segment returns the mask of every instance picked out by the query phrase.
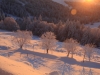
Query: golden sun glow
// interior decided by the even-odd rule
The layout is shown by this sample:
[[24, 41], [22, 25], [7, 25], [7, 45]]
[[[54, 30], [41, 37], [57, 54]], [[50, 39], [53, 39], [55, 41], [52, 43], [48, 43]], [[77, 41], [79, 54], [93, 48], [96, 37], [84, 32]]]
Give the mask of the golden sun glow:
[[93, 3], [93, 0], [84, 0], [89, 3]]

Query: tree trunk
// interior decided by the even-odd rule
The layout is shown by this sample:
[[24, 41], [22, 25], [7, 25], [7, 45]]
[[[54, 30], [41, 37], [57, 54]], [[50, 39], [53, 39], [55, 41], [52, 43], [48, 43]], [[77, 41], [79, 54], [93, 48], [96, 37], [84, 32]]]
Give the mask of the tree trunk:
[[69, 57], [69, 53], [71, 52], [68, 52], [67, 57]]
[[49, 50], [50, 49], [47, 49], [47, 55]]
[[85, 55], [84, 53], [83, 61], [84, 63]]
[[89, 63], [91, 59], [89, 57]]
[[73, 52], [72, 54], [72, 59], [73, 57]]
[[23, 45], [21, 45], [20, 47], [22, 50], [23, 46]]

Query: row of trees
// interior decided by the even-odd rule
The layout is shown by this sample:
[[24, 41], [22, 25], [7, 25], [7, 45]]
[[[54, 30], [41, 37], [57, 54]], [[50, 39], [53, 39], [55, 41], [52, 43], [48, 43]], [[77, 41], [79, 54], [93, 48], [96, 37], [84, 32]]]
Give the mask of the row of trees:
[[34, 35], [40, 36], [44, 33], [49, 31], [54, 32], [57, 38], [56, 39], [60, 41], [65, 41], [67, 39], [71, 38], [75, 39], [83, 45], [92, 43], [96, 45], [98, 47], [100, 46], [99, 41], [100, 43], [100, 38], [99, 33], [100, 35], [100, 29], [98, 28], [91, 29], [90, 27], [87, 27], [82, 24], [78, 21], [72, 21], [68, 20], [64, 23], [65, 22], [58, 21], [60, 22], [56, 24], [52, 23], [49, 23], [45, 21], [42, 21], [41, 15], [38, 19], [34, 18], [36, 19], [32, 20], [28, 18], [24, 21], [24, 24], [20, 24], [19, 26], [21, 26], [25, 25], [26, 29], [32, 31]]
[[87, 58], [89, 59], [87, 60], [91, 61], [92, 58], [94, 58], [94, 56], [96, 53], [95, 49], [94, 51], [95, 45], [91, 44], [87, 44], [81, 49], [77, 47], [80, 46], [78, 42], [75, 40], [71, 38], [69, 39], [68, 39], [64, 42], [63, 47], [64, 48], [65, 48], [67, 52], [67, 56], [68, 58], [69, 54], [71, 54], [73, 59], [73, 55], [76, 54], [77, 55], [78, 54], [83, 56], [83, 61], [84, 63], [84, 59]]
[[87, 27], [82, 24], [78, 21], [73, 21], [67, 20], [66, 22], [58, 21], [60, 22], [56, 24], [52, 23], [48, 23], [47, 21], [42, 21], [42, 16], [40, 15], [41, 16], [37, 19], [38, 18], [30, 19], [31, 18], [16, 19], [16, 20], [11, 17], [6, 17], [4, 20], [0, 21], [0, 29], [4, 29], [12, 31], [16, 31], [20, 29], [21, 30], [25, 30], [32, 31], [32, 34], [39, 36], [40, 36], [46, 32], [52, 31], [50, 32], [52, 32], [56, 35], [56, 39], [60, 41], [65, 41], [67, 39], [72, 38], [76, 40], [81, 44], [83, 45], [87, 44], [91, 44], [91, 43], [97, 46], [98, 47], [100, 47], [100, 28], [92, 28], [92, 29], [89, 27]]
[[[62, 44], [64, 45], [61, 47], [65, 49], [67, 53], [67, 57], [69, 57], [69, 54], [71, 54], [73, 59], [74, 54], [78, 54], [78, 53], [80, 50], [83, 57], [83, 61], [84, 63], [84, 59], [87, 58], [88, 58], [90, 62], [91, 60], [94, 56], [96, 52], [93, 48], [96, 47], [92, 44], [88, 44], [84, 46], [86, 47], [83, 47], [83, 49], [76, 48], [79, 46], [79, 43], [75, 40], [71, 38], [70, 39], [66, 39], [66, 41]], [[43, 34], [42, 34], [41, 38], [41, 42], [40, 46], [47, 51], [47, 55], [49, 52], [49, 50], [55, 50], [57, 48], [57, 44], [56, 35], [52, 32], [47, 32]], [[29, 31], [17, 31], [16, 34], [16, 36], [14, 36], [12, 42], [17, 45], [22, 49], [24, 45], [30, 43], [30, 41], [32, 38], [32, 33]]]

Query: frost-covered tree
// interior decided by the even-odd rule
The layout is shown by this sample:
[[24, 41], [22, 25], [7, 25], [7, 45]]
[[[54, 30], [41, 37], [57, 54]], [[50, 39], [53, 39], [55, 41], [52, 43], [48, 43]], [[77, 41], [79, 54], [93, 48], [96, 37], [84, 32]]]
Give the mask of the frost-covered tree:
[[42, 21], [42, 17], [41, 15], [38, 17], [38, 21]]
[[85, 49], [85, 54], [84, 55], [89, 59], [87, 60], [91, 61], [92, 57], [93, 59], [96, 52], [93, 48], [96, 47], [92, 44], [86, 44], [85, 47], [86, 51]]
[[12, 41], [15, 45], [16, 44], [22, 49], [24, 45], [30, 43], [31, 38], [32, 40], [32, 35], [30, 31], [20, 31], [20, 30], [16, 32], [16, 36], [14, 36]]
[[41, 21], [34, 19], [34, 20], [30, 26], [29, 27], [31, 31], [32, 31], [34, 35], [41, 36], [43, 33], [51, 31], [53, 32], [54, 28], [53, 30], [54, 23], [47, 23], [47, 21]]
[[55, 48], [56, 46], [56, 42], [57, 42], [55, 34], [51, 32], [48, 32], [44, 33], [41, 37], [42, 46], [45, 50], [46, 48], [46, 50], [48, 54], [48, 51]]
[[20, 30], [27, 30], [25, 29], [29, 30], [31, 28], [31, 24], [32, 24], [31, 18], [27, 17], [23, 17], [25, 18], [17, 18], [16, 20], [20, 28]]
[[78, 42], [75, 40], [71, 38], [69, 39], [68, 39], [64, 42], [63, 47], [66, 49], [67, 53], [67, 58], [71, 52], [72, 55], [72, 59], [73, 57], [73, 56], [77, 51]]
[[16, 31], [20, 28], [19, 27], [17, 23], [14, 18], [10, 17], [6, 17], [4, 20], [5, 29], [12, 31]]
[[83, 48], [85, 49], [82, 49], [83, 59], [83, 63], [86, 56], [87, 51], [86, 50], [88, 49]]
[[67, 52], [67, 57], [68, 57], [72, 49], [72, 45], [70, 44], [71, 42], [71, 40], [69, 39], [65, 41], [63, 45], [63, 48], [65, 48]]
[[91, 29], [89, 27], [85, 27], [83, 31], [83, 35], [81, 41], [82, 44], [84, 45], [88, 43], [91, 43], [91, 36], [92, 38], [91, 33]]

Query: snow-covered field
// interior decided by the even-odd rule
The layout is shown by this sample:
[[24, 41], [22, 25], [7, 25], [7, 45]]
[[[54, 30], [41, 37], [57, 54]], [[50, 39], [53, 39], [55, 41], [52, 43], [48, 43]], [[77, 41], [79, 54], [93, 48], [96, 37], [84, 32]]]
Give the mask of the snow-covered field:
[[[53, 51], [49, 51], [49, 54], [46, 54], [46, 51], [40, 48], [42, 47], [38, 46], [40, 45], [40, 38], [39, 38], [35, 36], [34, 35], [32, 41], [31, 39], [31, 44], [28, 44], [24, 46], [23, 51], [22, 49], [18, 49], [17, 45], [13, 45], [11, 41], [12, 40], [12, 36], [16, 36], [14, 32], [11, 32], [0, 30], [0, 56], [1, 54], [0, 59], [0, 67], [1, 69], [6, 71], [15, 75], [100, 75], [100, 57], [99, 53], [100, 51], [98, 51], [98, 56], [97, 54], [98, 58], [96, 59], [92, 59], [92, 60], [90, 63], [89, 61], [85, 59], [85, 60], [84, 64], [82, 61], [83, 59], [81, 55], [74, 55], [74, 58], [67, 57], [66, 52], [61, 51], [64, 50], [61, 48], [62, 42], [58, 42], [58, 46], [57, 50]], [[53, 72], [54, 72], [53, 74], [49, 74], [49, 73]], [[60, 74], [56, 74], [57, 71]], [[34, 44], [34, 49], [33, 47]], [[79, 48], [81, 48], [80, 46]], [[97, 48], [96, 50], [98, 50]]]

